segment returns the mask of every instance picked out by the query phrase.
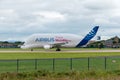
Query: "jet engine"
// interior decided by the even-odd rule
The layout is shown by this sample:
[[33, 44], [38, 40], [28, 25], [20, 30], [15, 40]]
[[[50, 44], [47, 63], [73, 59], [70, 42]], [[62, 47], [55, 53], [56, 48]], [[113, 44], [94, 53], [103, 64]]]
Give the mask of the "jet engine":
[[53, 47], [50, 45], [44, 45], [44, 47], [43, 45], [44, 49], [49, 49]]

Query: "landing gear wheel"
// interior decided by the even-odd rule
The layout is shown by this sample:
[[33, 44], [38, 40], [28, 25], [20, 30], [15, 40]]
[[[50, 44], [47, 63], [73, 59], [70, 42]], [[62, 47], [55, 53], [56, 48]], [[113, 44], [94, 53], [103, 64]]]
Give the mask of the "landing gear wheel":
[[59, 48], [57, 48], [56, 51], [61, 51], [61, 49]]
[[30, 50], [33, 51], [33, 49]]

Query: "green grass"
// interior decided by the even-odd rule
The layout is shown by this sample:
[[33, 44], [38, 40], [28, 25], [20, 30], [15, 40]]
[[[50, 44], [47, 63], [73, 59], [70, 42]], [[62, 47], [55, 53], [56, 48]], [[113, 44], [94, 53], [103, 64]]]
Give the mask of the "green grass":
[[[95, 57], [93, 58], [89, 58], [89, 65], [88, 62], [88, 58], [76, 58], [70, 59], [72, 58], [52, 59], [27, 59], [11, 60], [0, 60], [0, 72], [27, 72], [27, 71], [29, 72], [39, 70], [45, 70], [59, 72], [67, 72], [72, 70], [81, 71], [95, 70], [96, 71], [103, 71], [108, 70], [106, 71], [120, 70], [120, 57], [107, 57], [106, 60], [106, 65], [105, 62], [105, 58], [103, 57]], [[54, 61], [54, 65], [53, 63]]]
[[[62, 51], [60, 52], [56, 52], [55, 49], [45, 51], [44, 49], [35, 49], [35, 51], [31, 52], [30, 53], [30, 49], [24, 50], [17, 48], [11, 49], [13, 48], [2, 49], [0, 47], [0, 80], [99, 80], [120, 80], [120, 76], [119, 78], [120, 72], [120, 52], [66, 52]], [[100, 50], [96, 48], [97, 49], [91, 48], [92, 49], [76, 48], [62, 48], [62, 50]], [[105, 57], [107, 57], [106, 60], [106, 64], [105, 61]], [[88, 58], [89, 60], [89, 67], [88, 64]], [[72, 57], [72, 61], [71, 63], [71, 59]], [[54, 61], [54, 65], [53, 67], [53, 63]], [[19, 52], [20, 50], [22, 52]], [[106, 49], [101, 49], [104, 50]], [[17, 50], [18, 52], [16, 52]], [[72, 67], [71, 65], [72, 63]], [[56, 59], [53, 59], [54, 58]]]
[[[24, 50], [17, 48], [11, 49], [13, 48], [2, 49], [0, 47], [0, 80], [99, 80], [97, 79], [104, 80], [118, 80], [120, 79], [119, 74], [120, 76], [120, 52], [61, 52], [63, 51], [59, 52], [54, 51], [55, 49], [44, 51], [44, 49], [34, 49], [36, 50], [32, 52], [31, 53], [29, 49], [25, 50]], [[62, 50], [93, 50], [93, 47], [92, 49], [76, 48], [62, 48]], [[99, 57], [102, 56], [112, 56], [106, 58], [106, 66], [105, 65], [105, 57]], [[88, 64], [88, 56], [89, 58], [89, 67]], [[73, 58], [72, 61], [71, 63], [71, 58]], [[96, 48], [95, 50], [100, 50]], [[19, 51], [23, 51], [24, 52], [19, 52]], [[54, 61], [54, 65], [53, 67], [53, 63]], [[34, 65], [38, 64], [37, 65], [37, 66]], [[106, 49], [101, 49], [104, 50]], [[72, 67], [71, 65], [72, 63]], [[106, 69], [104, 68], [106, 67]], [[7, 52], [4, 52], [5, 51]], [[54, 58], [56, 59], [53, 59]], [[10, 72], [12, 73], [9, 73]]]
[[[106, 56], [120, 56], [120, 52], [65, 52], [67, 49], [67, 51], [72, 50], [82, 50], [80, 51], [85, 50], [83, 51], [88, 50], [88, 51], [91, 50], [106, 50], [106, 49], [90, 48], [62, 48], [62, 51], [60, 52], [56, 52], [55, 49], [49, 50], [45, 50], [42, 48], [33, 49], [35, 50], [32, 52], [30, 52], [30, 49], [26, 49], [14, 48], [0, 48], [0, 59], [39, 59], [43, 58], [41, 59], [46, 58], [76, 58], [87, 57], [91, 57]], [[117, 49], [113, 49], [107, 48], [111, 50], [115, 50]], [[119, 49], [118, 47], [117, 51]]]
[[120, 71], [114, 71], [110, 72], [106, 71], [103, 72], [99, 71], [91, 71], [81, 72], [77, 71], [63, 72], [52, 72], [44, 70], [41, 71], [31, 72], [13, 73], [8, 73], [10, 72], [0, 74], [0, 80], [120, 80], [120, 75], [119, 77]]
[[[106, 69], [109, 70], [120, 70], [120, 52], [68, 52], [60, 51], [62, 52], [57, 52], [53, 50], [45, 51], [39, 51], [39, 49], [38, 49], [34, 49], [37, 50], [32, 52], [28, 50], [24, 50], [26, 51], [16, 48], [13, 49], [9, 48], [7, 49], [0, 49], [0, 72], [17, 72], [17, 59], [19, 59], [18, 70], [19, 71], [21, 72], [26, 71], [45, 70], [53, 71], [53, 58], [55, 58], [55, 62], [54, 71], [70, 71], [71, 69], [71, 64], [70, 59], [73, 58], [72, 61], [72, 70], [84, 71], [88, 70], [88, 57], [90, 57], [89, 71], [90, 70], [105, 70], [105, 56], [119, 56], [117, 57], [107, 58]], [[93, 49], [89, 49], [79, 48], [82, 50], [91, 50]], [[37, 60], [37, 70], [35, 66], [36, 62], [36, 58]], [[67, 49], [75, 49], [73, 48], [69, 48]], [[66, 49], [68, 48], [62, 48], [65, 50]], [[40, 50], [44, 50], [42, 49], [40, 49]], [[18, 52], [21, 51], [23, 52]], [[113, 62], [114, 61], [116, 62]]]
[[99, 52], [91, 52], [93, 53], [89, 52], [82, 52], [84, 53], [80, 52], [76, 52], [78, 53], [72, 52], [0, 52], [0, 59], [39, 59], [43, 58], [41, 59], [46, 58], [76, 58], [87, 57], [91, 57], [106, 56], [120, 56], [120, 52], [110, 52], [112, 53], [108, 52], [101, 52], [103, 53]]

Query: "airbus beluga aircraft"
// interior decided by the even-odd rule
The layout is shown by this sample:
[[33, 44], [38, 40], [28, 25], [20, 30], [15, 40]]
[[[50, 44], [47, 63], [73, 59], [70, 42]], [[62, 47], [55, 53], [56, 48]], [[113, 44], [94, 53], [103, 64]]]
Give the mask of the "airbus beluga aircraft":
[[80, 47], [86, 45], [96, 34], [98, 30], [99, 26], [95, 26], [82, 40], [80, 37], [80, 36], [73, 34], [61, 34], [63, 33], [59, 34], [34, 34], [29, 37], [28, 38], [25, 42], [21, 47], [21, 48], [25, 49], [30, 48], [30, 49], [42, 47], [45, 49], [57, 48], [56, 49], [56, 51], [60, 51], [61, 50], [60, 47]]

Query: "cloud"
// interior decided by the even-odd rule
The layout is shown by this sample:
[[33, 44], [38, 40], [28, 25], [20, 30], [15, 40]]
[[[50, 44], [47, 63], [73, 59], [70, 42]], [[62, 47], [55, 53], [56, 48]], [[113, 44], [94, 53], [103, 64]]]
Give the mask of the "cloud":
[[33, 15], [40, 16], [42, 18], [52, 20], [65, 20], [65, 16], [59, 13], [60, 12], [55, 12], [51, 11], [53, 12], [45, 11], [40, 11], [42, 12], [37, 12], [33, 13]]
[[[100, 32], [96, 35], [103, 35], [101, 36], [107, 35], [109, 36], [110, 34], [114, 36], [115, 35], [120, 33], [116, 32], [115, 33], [116, 27], [119, 31], [120, 19], [120, 4], [119, 6], [120, 1], [118, 0], [55, 0], [51, 1], [47, 0], [0, 0], [0, 35], [5, 35], [1, 37], [1, 39], [2, 41], [2, 38], [7, 39], [11, 39], [11, 37], [15, 39], [19, 39], [25, 37], [34, 33], [46, 33], [57, 32], [70, 33], [86, 35], [87, 32], [92, 28], [96, 25], [100, 25], [101, 27]], [[109, 33], [102, 33], [102, 30], [106, 30], [105, 31], [108, 29], [114, 30], [112, 31], [109, 30]]]
[[114, 0], [85, 0], [83, 3], [84, 7], [90, 10], [95, 11], [108, 10], [110, 10], [118, 7], [118, 3], [120, 2], [119, 0], [112, 1]]
[[114, 26], [119, 24], [117, 23], [104, 18], [98, 18], [96, 19], [95, 19], [94, 23], [96, 24], [109, 25], [113, 25]]
[[34, 16], [36, 17], [36, 21], [39, 22], [46, 24], [46, 23], [60, 21], [65, 21], [66, 19], [65, 15], [58, 12], [52, 11], [41, 11], [39, 12], [34, 12], [33, 15]]
[[5, 15], [8, 14], [6, 15], [14, 13], [14, 10], [12, 9], [1, 9], [0, 11], [0, 15]]

